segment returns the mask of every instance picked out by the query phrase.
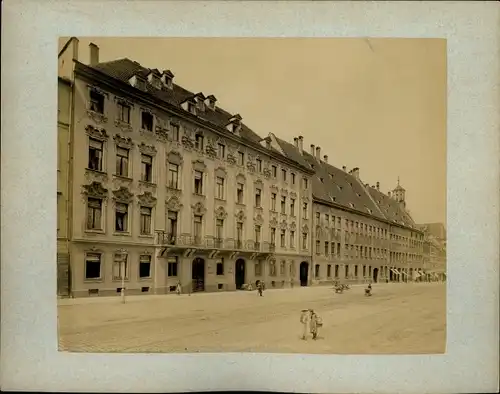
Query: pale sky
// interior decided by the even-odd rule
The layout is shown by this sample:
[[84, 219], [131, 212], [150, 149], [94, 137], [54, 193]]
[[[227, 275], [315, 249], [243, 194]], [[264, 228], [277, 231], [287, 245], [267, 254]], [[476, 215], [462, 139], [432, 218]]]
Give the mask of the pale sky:
[[269, 132], [292, 143], [295, 136], [304, 135], [304, 149], [309, 150], [310, 144], [319, 145], [329, 157], [329, 163], [337, 167], [360, 167], [360, 176], [364, 183], [375, 184], [378, 180], [384, 193], [396, 187], [398, 175], [406, 191], [407, 207], [417, 223], [446, 221], [446, 41], [441, 39], [396, 39], [276, 38], [270, 39], [194, 38], [80, 38], [80, 61], [88, 63], [88, 44], [92, 41], [100, 47], [100, 62], [127, 57], [148, 68], [169, 69], [175, 74], [174, 82], [193, 92], [215, 95], [221, 108], [241, 115], [245, 124], [264, 138]]

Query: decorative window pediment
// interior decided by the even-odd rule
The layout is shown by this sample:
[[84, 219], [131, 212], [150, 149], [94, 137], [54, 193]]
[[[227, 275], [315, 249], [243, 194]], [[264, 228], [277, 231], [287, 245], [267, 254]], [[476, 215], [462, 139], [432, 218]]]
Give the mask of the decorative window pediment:
[[290, 225], [290, 230], [295, 231], [296, 229], [296, 223], [294, 222], [293, 221]]
[[239, 210], [235, 215], [237, 221], [240, 222], [244, 222], [246, 218], [245, 212], [243, 210]]
[[166, 204], [167, 210], [174, 211], [179, 211], [182, 207], [183, 205], [180, 200], [178, 196], [171, 196], [166, 202]]
[[239, 183], [244, 183], [246, 182], [246, 178], [244, 174], [240, 173], [236, 176], [236, 181]]
[[156, 155], [157, 151], [155, 146], [146, 144], [143, 142], [141, 142], [140, 146], [139, 144], [139, 149], [141, 153], [152, 156]]
[[307, 224], [304, 224], [302, 228], [303, 233], [309, 233], [309, 228]]
[[283, 188], [281, 190], [281, 195], [284, 196], [288, 196], [289, 193], [287, 192], [289, 191]]
[[262, 180], [258, 179], [254, 182], [255, 187], [260, 188], [262, 189], [263, 185], [263, 184]]
[[99, 182], [95, 182], [95, 181], [88, 185], [83, 185], [83, 189], [84, 189], [83, 193], [89, 197], [99, 198], [103, 199], [107, 198], [108, 194], [108, 189], [104, 188], [104, 186]]
[[194, 160], [196, 161], [192, 161], [192, 165], [194, 170], [196, 171], [205, 172], [207, 167], [205, 163], [201, 160]]
[[157, 199], [153, 196], [151, 192], [145, 191], [144, 193], [138, 196], [138, 200], [141, 206], [149, 207], [153, 207], [156, 205]]
[[220, 219], [222, 220], [226, 219], [227, 215], [227, 213], [223, 206], [219, 206], [215, 211], [215, 215], [216, 219]]
[[281, 229], [287, 229], [288, 225], [287, 227], [287, 224], [285, 220], [283, 220], [280, 225]]
[[128, 149], [132, 148], [134, 144], [131, 138], [129, 138], [123, 137], [118, 134], [116, 134], [113, 138], [117, 146]]
[[128, 188], [122, 186], [117, 190], [113, 191], [113, 197], [115, 201], [128, 204], [132, 202], [133, 198], [133, 194], [128, 190]]
[[277, 193], [279, 192], [279, 188], [275, 185], [273, 184], [270, 188], [272, 192]]
[[264, 220], [261, 214], [257, 214], [254, 219], [254, 222], [258, 225], [262, 225], [264, 221]]
[[180, 165], [183, 163], [183, 159], [181, 154], [179, 152], [175, 151], [170, 151], [167, 156], [167, 161], [170, 163]]
[[225, 178], [227, 176], [227, 172], [225, 168], [223, 167], [219, 167], [215, 170], [215, 174], [216, 176]]
[[195, 215], [203, 215], [206, 213], [206, 209], [202, 203], [200, 202], [195, 203], [197, 204], [192, 205], [193, 213]]
[[89, 90], [102, 95], [106, 97], [109, 97], [109, 93], [102, 89], [94, 85], [87, 85], [87, 86]]
[[271, 176], [271, 171], [269, 167], [267, 165], [263, 170], [263, 174], [266, 178], [270, 178]]
[[92, 138], [102, 141], [104, 141], [108, 140], [109, 136], [104, 128], [97, 128], [91, 125], [87, 125], [85, 128], [86, 133]]
[[133, 102], [119, 96], [115, 96], [114, 99], [115, 102], [118, 103], [128, 106], [132, 108], [134, 107], [134, 103]]
[[291, 193], [290, 191], [290, 196], [291, 198], [296, 199], [297, 197], [297, 193], [293, 191]]
[[270, 227], [276, 227], [278, 224], [277, 220], [274, 218], [272, 218], [270, 222]]

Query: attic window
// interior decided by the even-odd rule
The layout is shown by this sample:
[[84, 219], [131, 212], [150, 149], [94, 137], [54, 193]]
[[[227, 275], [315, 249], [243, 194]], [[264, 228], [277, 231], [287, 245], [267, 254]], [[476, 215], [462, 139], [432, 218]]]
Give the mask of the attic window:
[[152, 75], [151, 80], [151, 84], [157, 89], [161, 89], [161, 81], [159, 77], [155, 75]]
[[145, 90], [146, 86], [146, 84], [144, 80], [137, 78], [135, 83], [135, 87], [141, 90]]
[[196, 105], [193, 103], [192, 102], [188, 102], [187, 105], [187, 109], [190, 113], [195, 114], [196, 114]]
[[337, 185], [337, 188], [340, 190], [342, 190], [342, 186]]
[[372, 210], [370, 208], [366, 208], [367, 212], [370, 214], [372, 214]]
[[361, 194], [360, 193], [356, 193], [358, 197], [361, 197]]
[[323, 182], [324, 184], [324, 179], [323, 178], [319, 178], [322, 184]]
[[349, 206], [352, 208], [354, 208], [355, 207], [353, 203], [351, 202], [349, 202]]

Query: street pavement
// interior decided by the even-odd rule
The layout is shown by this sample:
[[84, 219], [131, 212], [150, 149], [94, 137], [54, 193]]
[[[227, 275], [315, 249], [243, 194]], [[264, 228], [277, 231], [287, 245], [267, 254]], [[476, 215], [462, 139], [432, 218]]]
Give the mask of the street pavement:
[[[336, 294], [330, 286], [325, 286], [272, 290], [266, 290], [263, 297], [259, 297], [256, 291], [246, 291], [176, 295], [127, 297], [125, 305], [116, 297], [58, 300], [59, 350], [79, 352], [124, 352], [131, 353], [176, 352], [230, 352], [340, 354], [424, 354], [444, 352], [446, 339], [446, 285], [442, 283], [373, 284], [373, 297], [364, 297], [364, 286], [355, 286], [341, 294]], [[300, 310], [312, 307], [323, 320], [318, 339], [313, 341], [310, 335], [304, 342], [301, 338]]]

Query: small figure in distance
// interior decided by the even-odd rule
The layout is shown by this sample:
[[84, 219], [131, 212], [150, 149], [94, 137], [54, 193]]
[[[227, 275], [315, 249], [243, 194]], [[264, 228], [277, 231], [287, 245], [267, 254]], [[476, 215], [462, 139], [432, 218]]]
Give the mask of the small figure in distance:
[[316, 314], [314, 310], [310, 309], [310, 331], [312, 335], [313, 340], [317, 340], [318, 331], [319, 327], [323, 326], [322, 325], [322, 319]]
[[302, 311], [301, 309], [300, 322], [302, 325], [302, 334], [301, 338], [302, 340], [306, 340], [307, 332], [307, 328], [309, 320], [310, 314], [308, 309], [303, 309]]
[[367, 287], [366, 289], [365, 287], [365, 296], [371, 296], [372, 294], [372, 287], [370, 282]]
[[259, 296], [263, 296], [263, 286], [262, 281], [258, 281], [257, 284], [257, 288]]
[[177, 282], [176, 289], [176, 294], [179, 295], [181, 294], [181, 286], [180, 282], [181, 281]]

